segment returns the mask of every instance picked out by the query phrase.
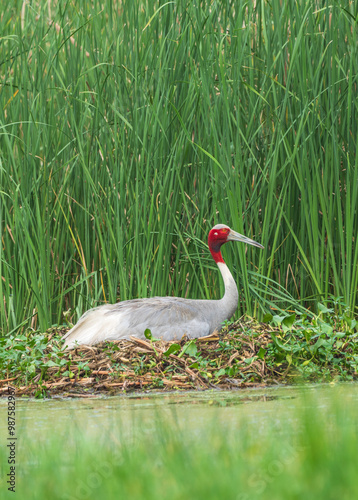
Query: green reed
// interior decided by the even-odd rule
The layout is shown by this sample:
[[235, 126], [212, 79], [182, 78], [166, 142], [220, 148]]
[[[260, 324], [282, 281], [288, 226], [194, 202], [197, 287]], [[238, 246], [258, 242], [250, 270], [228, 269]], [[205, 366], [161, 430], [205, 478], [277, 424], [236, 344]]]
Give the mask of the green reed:
[[242, 292], [238, 312], [259, 315], [269, 309], [313, 307], [316, 301], [339, 295], [350, 310], [357, 306], [358, 265], [357, 230], [358, 164], [356, 154], [357, 39], [353, 7], [310, 1], [273, 3], [213, 2], [198, 4], [182, 0], [164, 3], [156, 1], [68, 3], [40, 1], [34, 4], [23, 3], [21, 9], [1, 1], [0, 172], [1, 217], [0, 300], [1, 329], [5, 333], [29, 325], [43, 329], [63, 322], [63, 312], [72, 309], [71, 321], [92, 305], [143, 296], [176, 295], [198, 298], [219, 298], [224, 288], [207, 251], [206, 238], [213, 223], [222, 222], [264, 244], [265, 251], [238, 245], [223, 250]]

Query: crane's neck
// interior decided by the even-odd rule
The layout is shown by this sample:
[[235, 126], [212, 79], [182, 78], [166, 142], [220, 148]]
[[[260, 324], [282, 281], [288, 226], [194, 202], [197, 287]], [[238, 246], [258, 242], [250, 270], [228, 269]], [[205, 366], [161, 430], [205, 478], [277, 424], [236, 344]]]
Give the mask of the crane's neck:
[[224, 283], [225, 289], [225, 293], [223, 297], [220, 302], [222, 308], [225, 313], [227, 319], [231, 318], [235, 312], [237, 308], [238, 304], [238, 291], [236, 283], [229, 269], [222, 258], [222, 261], [218, 261], [217, 264], [222, 276]]
[[221, 251], [221, 247], [224, 242], [220, 241], [211, 241], [209, 237], [209, 249], [221, 273], [224, 283], [225, 289], [225, 293], [223, 297], [220, 301], [220, 310], [223, 317], [223, 321], [232, 317], [236, 310], [238, 305], [238, 291], [236, 283], [233, 277], [222, 256]]

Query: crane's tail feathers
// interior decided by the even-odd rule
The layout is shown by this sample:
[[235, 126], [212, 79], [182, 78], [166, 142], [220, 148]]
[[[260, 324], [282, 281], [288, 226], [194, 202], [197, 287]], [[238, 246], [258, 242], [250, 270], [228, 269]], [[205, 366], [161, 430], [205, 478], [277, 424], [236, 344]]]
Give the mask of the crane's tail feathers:
[[[63, 348], [68, 349], [72, 349], [80, 345], [93, 345], [104, 340], [111, 340], [111, 333], [115, 330], [115, 325], [111, 323], [116, 319], [114, 315], [105, 317], [106, 313], [112, 309], [113, 305], [106, 306], [101, 306], [90, 310], [85, 313], [76, 324], [63, 338], [65, 341]], [[118, 318], [116, 322], [118, 325]]]

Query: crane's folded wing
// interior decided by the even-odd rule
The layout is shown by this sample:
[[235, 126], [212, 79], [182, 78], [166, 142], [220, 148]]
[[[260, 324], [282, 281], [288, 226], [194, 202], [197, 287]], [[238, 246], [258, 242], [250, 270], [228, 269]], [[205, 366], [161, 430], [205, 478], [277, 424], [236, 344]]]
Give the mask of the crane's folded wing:
[[113, 340], [128, 339], [132, 336], [145, 339], [144, 332], [149, 327], [154, 338], [159, 338], [165, 340], [180, 340], [184, 334], [191, 338], [201, 337], [210, 334], [212, 329], [210, 320], [212, 315], [211, 301], [201, 300], [192, 300], [168, 297], [154, 297], [149, 299], [137, 299], [120, 302], [116, 304], [99, 306], [86, 312], [72, 329], [63, 337], [66, 341], [64, 347], [73, 348], [77, 344], [93, 345], [104, 340]]

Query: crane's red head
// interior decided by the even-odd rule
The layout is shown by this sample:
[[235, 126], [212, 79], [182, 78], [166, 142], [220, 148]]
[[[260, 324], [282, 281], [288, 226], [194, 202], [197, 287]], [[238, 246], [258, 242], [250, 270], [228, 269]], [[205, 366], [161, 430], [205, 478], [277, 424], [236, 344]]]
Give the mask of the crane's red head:
[[240, 241], [260, 248], [264, 248], [262, 245], [247, 237], [236, 232], [232, 230], [227, 226], [222, 224], [217, 224], [211, 229], [209, 233], [208, 240], [209, 249], [216, 263], [220, 262], [224, 263], [221, 253], [220, 249], [223, 244], [229, 241]]

